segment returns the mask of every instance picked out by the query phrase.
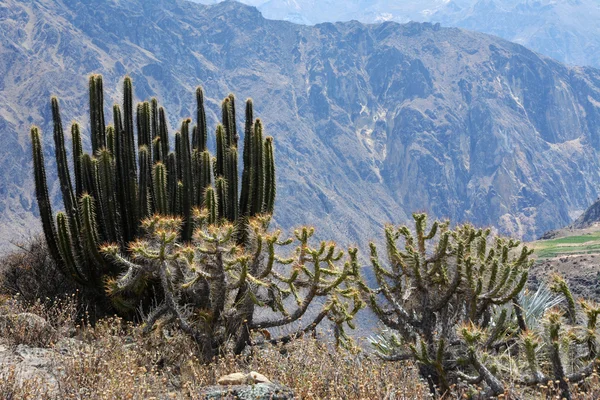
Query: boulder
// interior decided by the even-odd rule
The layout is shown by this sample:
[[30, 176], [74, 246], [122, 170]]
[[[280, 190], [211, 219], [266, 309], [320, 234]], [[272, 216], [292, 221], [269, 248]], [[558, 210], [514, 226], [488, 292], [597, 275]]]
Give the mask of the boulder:
[[47, 344], [56, 333], [55, 329], [43, 318], [33, 313], [21, 313], [17, 314], [8, 314], [0, 315], [0, 334], [7, 336], [18, 335], [21, 341], [30, 341], [35, 343], [27, 343], [30, 344]]
[[265, 376], [252, 370], [249, 374], [237, 373], [233, 373], [222, 377], [217, 380], [219, 385], [242, 385], [249, 384], [266, 383], [270, 383], [270, 380]]
[[233, 373], [219, 378], [218, 381], [217, 381], [219, 385], [243, 385], [247, 383], [247, 375], [242, 373]]

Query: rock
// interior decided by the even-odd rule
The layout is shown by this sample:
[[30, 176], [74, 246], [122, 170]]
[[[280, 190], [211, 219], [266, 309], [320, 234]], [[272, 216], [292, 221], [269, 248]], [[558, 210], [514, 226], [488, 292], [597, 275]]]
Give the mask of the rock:
[[30, 382], [35, 381], [37, 386], [42, 387], [45, 398], [53, 398], [58, 388], [56, 377], [57, 371], [54, 370], [55, 366], [54, 358], [55, 354], [52, 350], [27, 346], [20, 344], [13, 351], [5, 346], [0, 346], [0, 381], [7, 379], [10, 381], [13, 380], [16, 384], [20, 385], [28, 381]]
[[265, 376], [261, 374], [254, 371], [253, 371], [248, 374], [248, 378], [252, 379], [254, 383], [270, 383], [270, 380]]
[[14, 334], [19, 336], [21, 340], [29, 340], [36, 343], [47, 343], [56, 333], [55, 329], [43, 318], [33, 313], [20, 313], [18, 314], [12, 314], [0, 315], [0, 333], [6, 335], [10, 335]]
[[243, 385], [247, 383], [248, 379], [247, 375], [242, 373], [233, 373], [228, 375], [224, 376], [219, 379], [218, 380], [218, 384], [221, 385]]
[[218, 381], [218, 385], [242, 385], [249, 384], [268, 383], [272, 382], [265, 376], [252, 370], [249, 374], [238, 373], [234, 373], [221, 377]]
[[214, 386], [206, 387], [199, 392], [200, 399], [207, 400], [212, 399], [227, 400], [231, 399], [242, 400], [286, 400], [295, 399], [295, 394], [292, 390], [284, 386], [272, 383], [260, 383], [255, 385], [238, 385], [223, 387], [225, 386]]

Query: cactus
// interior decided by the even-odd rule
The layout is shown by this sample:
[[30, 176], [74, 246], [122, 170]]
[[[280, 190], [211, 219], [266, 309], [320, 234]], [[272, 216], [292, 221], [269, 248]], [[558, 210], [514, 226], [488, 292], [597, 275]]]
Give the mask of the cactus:
[[[236, 244], [234, 225], [230, 223], [212, 224], [209, 210], [196, 211], [197, 222], [193, 241], [185, 247], [177, 243], [178, 231], [182, 222], [180, 218], [155, 216], [142, 222], [148, 237], [130, 244], [132, 261], [119, 253], [118, 246], [105, 246], [102, 251], [115, 261], [126, 267], [126, 271], [111, 285], [111, 295], [118, 295], [134, 286], [146, 276], [159, 276], [165, 299], [147, 316], [145, 330], [150, 331], [160, 319], [174, 322], [199, 343], [205, 361], [209, 361], [225, 349], [229, 340], [235, 342], [238, 354], [252, 340], [251, 332], [289, 326], [299, 322], [312, 306], [315, 312], [292, 333], [278, 338], [271, 338], [270, 342], [288, 341], [304, 333], [312, 331], [327, 317], [335, 326], [340, 343], [347, 339], [344, 329], [363, 305], [358, 290], [349, 284], [358, 276], [357, 250], [350, 248], [346, 260], [335, 244], [323, 242], [315, 248], [311, 242], [315, 229], [305, 227], [296, 230], [293, 239], [281, 240], [281, 231], [267, 232], [269, 216], [254, 217], [249, 222], [251, 233], [249, 241], [243, 249]], [[295, 248], [290, 258], [279, 256], [277, 249], [285, 247]], [[269, 310], [268, 317], [257, 318], [258, 309]], [[213, 188], [208, 188], [206, 195], [208, 202], [213, 202]]]
[[[207, 131], [202, 88], [196, 90], [196, 125], [190, 138], [190, 119], [183, 120], [180, 131], [175, 134], [175, 152], [170, 152], [166, 113], [156, 99], [138, 104], [134, 113], [132, 80], [126, 76], [123, 85], [123, 106], [113, 105], [113, 125], [105, 126], [103, 82], [101, 75], [92, 75], [89, 80], [91, 153], [83, 153], [80, 126], [75, 122], [71, 128], [73, 143], [73, 172], [69, 170], [58, 99], [52, 98], [51, 102], [54, 127], [54, 141], [59, 180], [65, 211], [57, 216], [58, 232], [52, 213], [47, 187], [41, 137], [38, 128], [32, 128], [31, 133], [37, 199], [45, 235], [51, 254], [67, 276], [99, 293], [104, 293], [103, 275], [117, 273], [96, 250], [105, 242], [115, 243], [121, 251], [125, 251], [129, 243], [140, 237], [141, 221], [156, 213], [183, 218], [179, 241], [190, 242], [194, 230], [193, 209], [206, 206], [211, 210], [210, 219], [213, 223], [233, 222], [239, 231], [235, 237], [244, 237], [248, 225], [240, 222], [239, 204], [252, 206], [252, 212], [244, 212], [243, 218], [274, 211], [264, 205], [273, 201], [274, 197], [266, 199], [264, 195], [254, 203], [238, 194], [238, 160], [234, 97], [230, 94], [223, 102], [223, 124], [217, 128], [217, 140], [220, 146], [217, 150], [214, 169], [207, 146]], [[251, 179], [275, 185], [273, 157], [262, 161], [252, 155], [254, 151], [272, 152], [272, 139], [261, 140], [244, 150], [245, 159], [253, 159], [252, 165], [244, 163], [244, 171], [253, 173]], [[259, 122], [253, 123], [251, 111], [245, 127], [261, 126]], [[238, 245], [244, 246], [244, 242], [238, 239]], [[75, 177], [73, 186], [71, 174]], [[137, 130], [137, 150], [135, 141]]]
[[[385, 326], [399, 333], [405, 346], [400, 352], [384, 355], [389, 359], [414, 359], [418, 362], [421, 375], [429, 384], [432, 392], [446, 393], [462, 371], [456, 360], [464, 357], [465, 369], [473, 369], [486, 384], [493, 396], [504, 392], [499, 382], [480, 359], [479, 352], [470, 350], [482, 347], [474, 336], [463, 337], [490, 326], [490, 313], [493, 307], [511, 303], [522, 290], [527, 279], [531, 251], [523, 246], [516, 257], [512, 255], [520, 246], [519, 242], [498, 237], [491, 240], [489, 230], [476, 229], [467, 224], [450, 231], [448, 222], [435, 222], [428, 231], [426, 214], [414, 214], [415, 226], [414, 233], [406, 226], [396, 228], [390, 225], [385, 227], [386, 252], [390, 266], [386, 267], [381, 263], [376, 245], [371, 243], [371, 260], [378, 286], [375, 290], [362, 285], [362, 290], [372, 309]], [[472, 323], [473, 329], [456, 329]], [[461, 344], [448, 346], [451, 342]]]
[[[37, 201], [44, 233], [50, 254], [56, 260], [61, 260], [57, 238], [56, 228], [53, 220], [51, 203], [49, 197], [46, 179], [46, 173], [43, 153], [40, 133], [38, 127], [31, 127], [31, 133], [33, 164], [35, 183]], [[62, 269], [63, 273], [67, 274], [62, 262], [58, 264]]]
[[[572, 397], [570, 385], [580, 383], [593, 374], [600, 361], [598, 353], [598, 315], [600, 315], [600, 305], [581, 299], [578, 306], [574, 300], [567, 283], [563, 278], [554, 274], [551, 278], [551, 289], [563, 299], [563, 307], [554, 307], [547, 310], [543, 318], [544, 324], [537, 329], [524, 331], [519, 339], [519, 344], [525, 354], [523, 364], [521, 384], [534, 386], [552, 381], [557, 384], [562, 398], [570, 400]], [[543, 346], [549, 350], [545, 352], [540, 352], [535, 350]], [[544, 371], [543, 364], [552, 366]]]
[[[371, 258], [378, 286], [375, 290], [359, 282], [359, 288], [380, 320], [394, 333], [390, 336], [371, 340], [380, 356], [388, 360], [416, 360], [422, 377], [429, 383], [432, 393], [443, 395], [455, 384], [483, 387], [482, 399], [497, 396], [505, 392], [503, 381], [517, 378], [519, 384], [533, 386], [550, 382], [556, 383], [562, 398], [571, 399], [570, 384], [580, 382], [592, 374], [600, 360], [598, 353], [597, 319], [600, 314], [600, 306], [581, 299], [578, 307], [564, 278], [553, 276], [550, 288], [559, 298], [546, 293], [545, 305], [534, 304], [522, 293], [527, 277], [527, 270], [533, 261], [529, 259], [531, 251], [517, 241], [501, 237], [490, 237], [490, 232], [465, 225], [450, 230], [447, 222], [435, 222], [428, 232], [425, 214], [414, 214], [415, 228], [386, 226], [385, 232], [388, 267], [382, 265], [375, 245], [371, 243]], [[529, 312], [536, 312], [543, 323], [530, 323]], [[539, 310], [524, 309], [521, 303]], [[563, 309], [557, 308], [562, 297]], [[503, 375], [512, 370], [512, 376]]]

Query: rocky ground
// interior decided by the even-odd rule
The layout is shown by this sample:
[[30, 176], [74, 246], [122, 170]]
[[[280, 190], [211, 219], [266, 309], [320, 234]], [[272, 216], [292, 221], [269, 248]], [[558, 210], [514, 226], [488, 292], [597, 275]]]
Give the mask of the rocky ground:
[[[576, 297], [581, 297], [589, 299], [600, 300], [600, 250], [596, 250], [596, 237], [600, 232], [600, 223], [590, 223], [584, 228], [575, 228], [571, 226], [544, 234], [544, 239], [529, 244], [537, 249], [538, 259], [530, 272], [530, 284], [534, 287], [545, 281], [554, 273], [558, 273], [567, 279]], [[547, 245], [552, 242], [559, 243], [551, 247], [551, 254], [558, 254], [551, 257], [539, 257], [541, 250], [548, 250]], [[579, 238], [584, 241], [586, 237], [591, 238], [588, 242], [577, 243]], [[574, 244], [569, 244], [569, 239], [573, 239]]]
[[0, 298], [0, 399], [161, 399], [192, 399], [285, 400], [293, 398], [310, 399], [360, 399], [425, 398], [428, 390], [419, 380], [417, 371], [411, 363], [397, 364], [384, 362], [376, 357], [335, 350], [333, 345], [323, 340], [303, 339], [284, 345], [249, 349], [242, 357], [224, 356], [207, 365], [200, 362], [195, 356], [199, 350], [184, 334], [159, 329], [148, 335], [142, 334], [141, 328], [116, 318], [105, 318], [92, 326], [76, 317], [82, 311], [69, 301], [47, 307], [39, 303], [26, 305], [20, 298]]

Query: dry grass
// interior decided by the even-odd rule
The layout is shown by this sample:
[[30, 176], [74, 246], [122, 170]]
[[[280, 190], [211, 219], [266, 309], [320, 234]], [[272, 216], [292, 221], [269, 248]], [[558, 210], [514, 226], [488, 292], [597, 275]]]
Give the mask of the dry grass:
[[[52, 307], [45, 306], [41, 301], [28, 306], [17, 298], [4, 298], [0, 307], [0, 315], [25, 312], [38, 315], [52, 322], [53, 335], [48, 339], [39, 339], [43, 336], [34, 329], [0, 330], [0, 343], [13, 348], [20, 344], [53, 349], [50, 372], [57, 384], [51, 387], [41, 378], [23, 379], [13, 367], [0, 367], [0, 399], [198, 399], [200, 389], [207, 385], [214, 385], [219, 377], [234, 372], [258, 371], [273, 380], [292, 388], [299, 399], [423, 399], [431, 397], [426, 386], [419, 378], [416, 368], [411, 363], [387, 363], [363, 353], [356, 354], [344, 351], [337, 351], [323, 341], [305, 338], [286, 345], [255, 347], [242, 356], [224, 356], [207, 365], [201, 364], [195, 356], [197, 350], [195, 344], [183, 334], [159, 329], [149, 335], [143, 335], [139, 327], [115, 317], [101, 320], [93, 326], [75, 319], [77, 308], [72, 301], [65, 301]], [[526, 390], [511, 383], [504, 399], [561, 399], [553, 382]], [[600, 379], [594, 374], [587, 382], [575, 389], [574, 399], [600, 399]], [[455, 387], [455, 392], [448, 395], [449, 399], [477, 398], [477, 388]]]
[[68, 399], [158, 399], [171, 398], [196, 399], [202, 387], [215, 384], [218, 378], [229, 373], [256, 371], [263, 373], [272, 380], [293, 388], [300, 399], [408, 399], [428, 397], [427, 389], [420, 383], [415, 369], [410, 365], [383, 363], [378, 359], [335, 350], [330, 346], [318, 340], [307, 338], [285, 345], [254, 348], [242, 356], [224, 356], [207, 365], [200, 363], [196, 357], [197, 351], [196, 345], [180, 332], [167, 332], [160, 329], [149, 335], [143, 335], [139, 327], [115, 317], [101, 320], [93, 326], [73, 319], [75, 306], [66, 302], [56, 307], [47, 307], [39, 303], [25, 307], [17, 298], [5, 299], [0, 314], [27, 312], [55, 321], [52, 325], [55, 335], [48, 340], [35, 340], [42, 335], [34, 329], [15, 329], [0, 331], [0, 341], [11, 347], [23, 344], [54, 349], [52, 363], [53, 374], [58, 384], [50, 393], [41, 380], [22, 380], [13, 371], [2, 375], [4, 383], [0, 385], [0, 399], [32, 399], [53, 398]]

